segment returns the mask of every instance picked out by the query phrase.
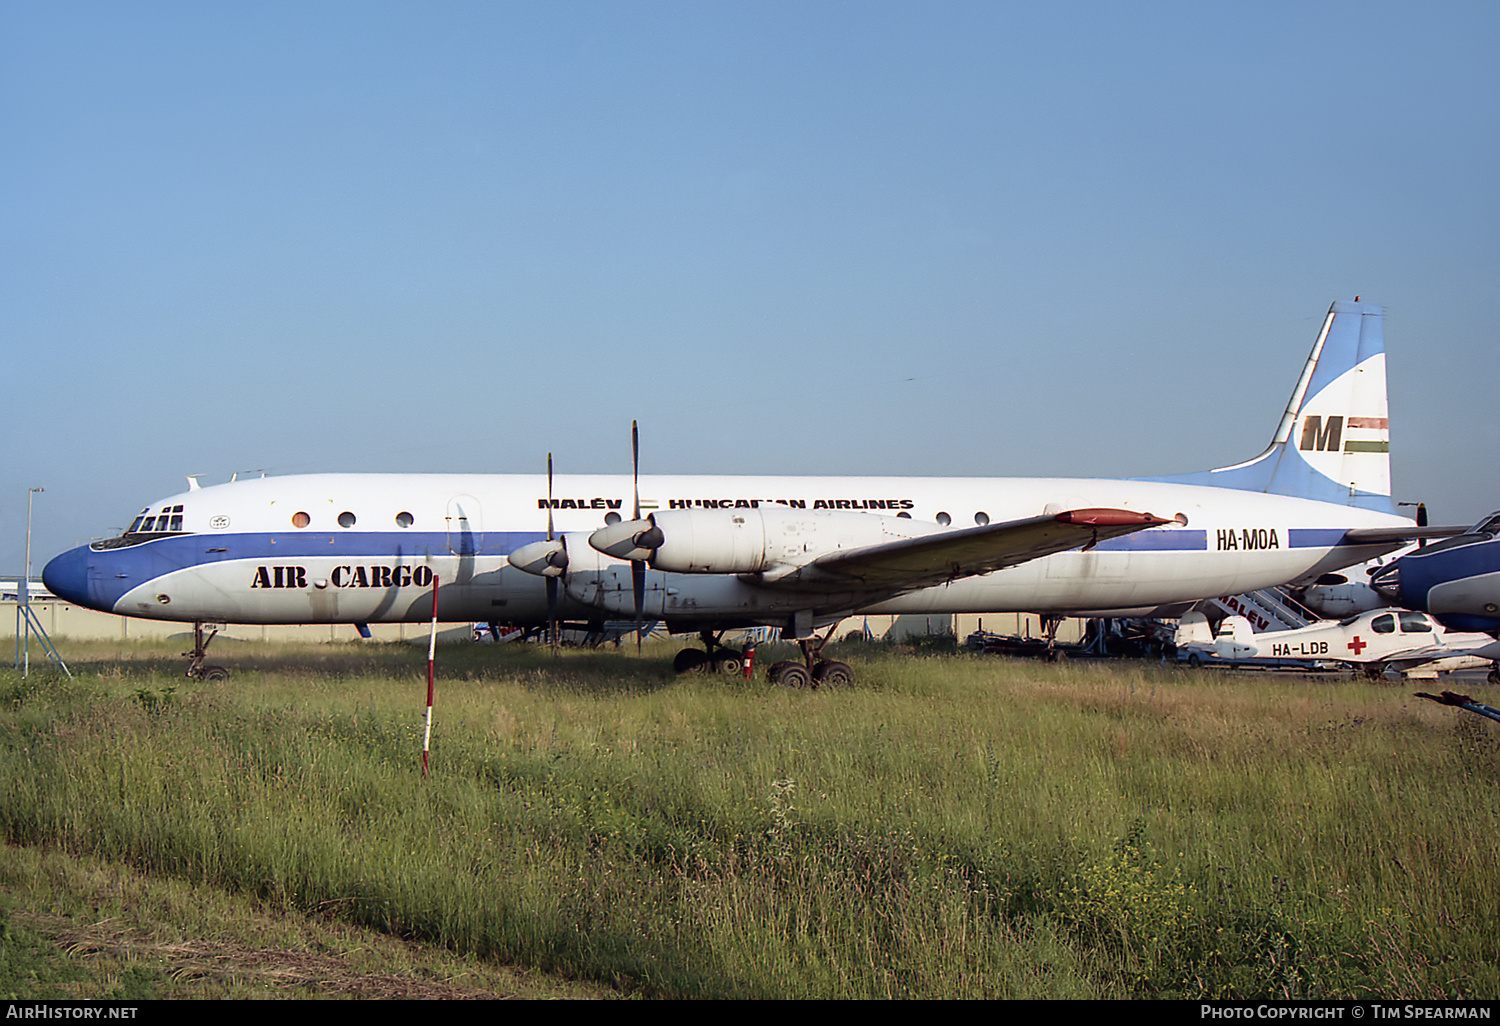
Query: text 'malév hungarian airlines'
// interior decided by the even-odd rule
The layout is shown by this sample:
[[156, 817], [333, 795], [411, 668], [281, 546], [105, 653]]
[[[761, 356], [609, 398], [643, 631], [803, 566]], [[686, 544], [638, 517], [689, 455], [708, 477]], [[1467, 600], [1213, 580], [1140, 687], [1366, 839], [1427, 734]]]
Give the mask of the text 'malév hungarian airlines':
[[712, 654], [715, 631], [766, 624], [802, 640], [852, 614], [995, 612], [1123, 616], [1302, 580], [1376, 557], [1417, 533], [1411, 520], [1396, 514], [1391, 500], [1382, 308], [1356, 301], [1333, 303], [1270, 445], [1259, 457], [1233, 467], [1159, 479], [646, 476], [546, 475], [326, 474], [260, 478], [188, 490], [150, 505], [121, 536], [64, 552], [46, 565], [43, 581], [55, 595], [81, 606], [128, 616], [199, 623], [334, 623], [425, 622], [432, 614], [431, 585], [438, 577], [440, 620], [541, 625], [549, 620], [549, 604], [564, 621], [661, 620], [674, 632], [700, 630]]

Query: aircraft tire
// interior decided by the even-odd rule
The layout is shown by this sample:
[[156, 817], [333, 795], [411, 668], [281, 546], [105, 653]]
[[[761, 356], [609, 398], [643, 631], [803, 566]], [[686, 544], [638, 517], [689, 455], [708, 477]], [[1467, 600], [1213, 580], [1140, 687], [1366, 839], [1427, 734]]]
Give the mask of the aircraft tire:
[[228, 669], [219, 665], [208, 665], [201, 669], [199, 674], [202, 679], [212, 681], [223, 681], [228, 679], [230, 675]]
[[715, 654], [713, 660], [715, 669], [724, 676], [733, 677], [738, 675], [742, 672], [743, 664], [743, 654], [733, 649], [724, 649]]
[[800, 688], [812, 686], [814, 682], [806, 667], [800, 663], [790, 660], [781, 670], [776, 681], [781, 685], [793, 688]]
[[1500, 685], [1500, 663], [1493, 663], [1487, 676], [1487, 681], [1491, 684]]
[[1366, 678], [1373, 681], [1381, 680], [1384, 676], [1386, 668], [1386, 664], [1382, 662], [1375, 662], [1373, 663], [1365, 664], [1362, 668], [1363, 673]]
[[795, 660], [782, 660], [771, 663], [766, 670], [766, 676], [767, 682], [774, 685], [779, 684], [782, 672], [788, 665], [796, 665]]
[[1187, 661], [1189, 668], [1194, 669], [1198, 669], [1201, 665], [1201, 657], [1195, 653], [1188, 656]]
[[704, 651], [696, 648], [687, 648], [678, 652], [673, 661], [674, 672], [678, 674], [695, 673], [702, 673], [710, 661], [708, 654]]
[[813, 677], [818, 685], [832, 687], [846, 687], [852, 685], [854, 681], [854, 672], [848, 664], [835, 660], [825, 660], [818, 663], [814, 668]]

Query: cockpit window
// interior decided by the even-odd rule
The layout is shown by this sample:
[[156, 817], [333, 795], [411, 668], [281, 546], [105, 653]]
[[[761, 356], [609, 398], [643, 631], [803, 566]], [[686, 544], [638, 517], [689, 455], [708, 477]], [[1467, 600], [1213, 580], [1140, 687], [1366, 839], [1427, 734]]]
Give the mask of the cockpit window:
[[92, 547], [97, 549], [120, 548], [151, 540], [166, 535], [187, 533], [184, 528], [184, 505], [178, 504], [160, 507], [154, 514], [149, 507], [141, 511], [120, 537], [94, 543]]
[[126, 533], [157, 534], [179, 532], [183, 531], [183, 505], [163, 506], [155, 516], [149, 515], [149, 510], [143, 511], [146, 515], [139, 518]]
[[1432, 628], [1430, 623], [1422, 613], [1409, 611], [1400, 611], [1399, 616], [1402, 633], [1412, 633], [1431, 632]]

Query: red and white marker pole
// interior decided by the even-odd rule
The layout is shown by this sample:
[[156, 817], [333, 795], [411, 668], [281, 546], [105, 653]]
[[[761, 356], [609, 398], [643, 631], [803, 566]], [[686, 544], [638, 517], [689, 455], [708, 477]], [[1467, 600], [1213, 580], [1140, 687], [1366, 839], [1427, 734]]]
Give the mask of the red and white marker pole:
[[428, 774], [428, 762], [434, 695], [434, 677], [435, 643], [438, 619], [438, 577], [434, 574], [433, 583], [433, 600], [428, 659], [428, 684], [422, 753], [422, 775], [425, 780]]

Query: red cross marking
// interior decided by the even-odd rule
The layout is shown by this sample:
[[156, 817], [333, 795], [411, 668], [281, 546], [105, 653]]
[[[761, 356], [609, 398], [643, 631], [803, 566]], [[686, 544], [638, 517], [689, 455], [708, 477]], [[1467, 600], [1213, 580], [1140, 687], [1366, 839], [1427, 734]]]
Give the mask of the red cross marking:
[[1361, 654], [1364, 648], [1368, 647], [1368, 643], [1362, 641], [1360, 637], [1356, 635], [1353, 640], [1347, 646], [1357, 657]]

